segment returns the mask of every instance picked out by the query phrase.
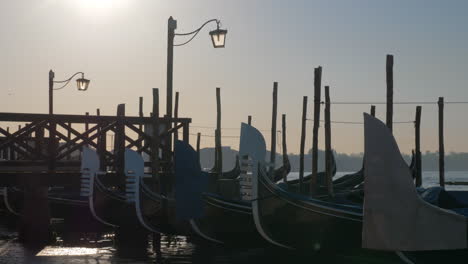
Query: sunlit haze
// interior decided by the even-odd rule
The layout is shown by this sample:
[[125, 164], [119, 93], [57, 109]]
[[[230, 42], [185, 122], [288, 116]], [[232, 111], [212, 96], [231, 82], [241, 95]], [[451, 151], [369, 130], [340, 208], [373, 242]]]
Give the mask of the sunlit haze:
[[[48, 71], [54, 69], [57, 80], [65, 79], [77, 71], [83, 71], [91, 81], [88, 91], [79, 93], [74, 85], [54, 93], [55, 113], [83, 114], [88, 111], [93, 115], [98, 107], [103, 115], [115, 115], [117, 104], [126, 103], [126, 115], [138, 115], [138, 97], [143, 95], [145, 116], [151, 112], [152, 88], [160, 88], [161, 112], [165, 114], [167, 31], [167, 20], [171, 15], [177, 20], [179, 33], [192, 31], [209, 19], [218, 18], [228, 31], [225, 49], [213, 49], [208, 32], [216, 28], [216, 24], [210, 24], [188, 45], [174, 48], [174, 91], [180, 91], [180, 116], [193, 118], [190, 142], [195, 142], [197, 132], [203, 133], [202, 148], [214, 145], [214, 129], [216, 118], [215, 87], [221, 87], [222, 114], [223, 144], [237, 149], [240, 123], [252, 115], [254, 125], [263, 131], [268, 143], [270, 138], [273, 81], [279, 82], [278, 128], [283, 113], [287, 115], [288, 152], [298, 153], [302, 104], [302, 96], [309, 96], [308, 117], [312, 118], [313, 75], [314, 67], [323, 66], [323, 85], [330, 85], [331, 101], [356, 101], [385, 102], [385, 54], [395, 55], [394, 78], [395, 101], [437, 101], [438, 96], [444, 96], [446, 101], [468, 101], [468, 66], [467, 1], [344, 1], [249, 1], [245, 0], [227, 1], [202, 0], [196, 1], [120, 0], [30, 0], [30, 1], [0, 1], [1, 64], [0, 112], [48, 113]], [[468, 152], [468, 125], [464, 114], [468, 109], [466, 105], [446, 105], [445, 116], [446, 151]], [[363, 127], [358, 124], [332, 124], [332, 145], [338, 152], [358, 153], [363, 151]], [[437, 105], [422, 105], [422, 151], [437, 151]], [[370, 105], [332, 105], [332, 120], [363, 122], [362, 113], [369, 111]], [[412, 124], [394, 124], [394, 132], [403, 152], [409, 153], [414, 145], [414, 129]], [[395, 121], [414, 121], [416, 105], [395, 105]], [[311, 147], [312, 123], [308, 122], [306, 150]], [[385, 119], [385, 105], [377, 105], [377, 117]], [[318, 138], [323, 149], [323, 125]], [[187, 38], [177, 37], [175, 43], [183, 43]]]

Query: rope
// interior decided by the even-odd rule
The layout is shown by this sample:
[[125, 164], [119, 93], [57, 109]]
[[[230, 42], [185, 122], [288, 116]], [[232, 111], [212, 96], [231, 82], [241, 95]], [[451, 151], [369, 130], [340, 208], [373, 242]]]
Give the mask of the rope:
[[[375, 105], [388, 104], [385, 102], [352, 102], [340, 101], [336, 101], [334, 102], [330, 102], [330, 104], [350, 105]], [[439, 102], [419, 101], [409, 101], [407, 102], [393, 102], [393, 104], [400, 105], [410, 105], [429, 104], [433, 104], [437, 105], [438, 103]], [[447, 101], [443, 103], [446, 104], [468, 104], [468, 101]], [[325, 102], [321, 100], [320, 104], [325, 104]]]
[[[351, 121], [330, 121], [331, 123], [340, 124], [364, 124], [363, 122]], [[395, 121], [392, 123], [397, 124], [404, 124], [413, 123], [416, 121]], [[313, 121], [313, 119], [305, 119], [308, 121]], [[320, 122], [325, 122], [325, 120], [320, 120]]]

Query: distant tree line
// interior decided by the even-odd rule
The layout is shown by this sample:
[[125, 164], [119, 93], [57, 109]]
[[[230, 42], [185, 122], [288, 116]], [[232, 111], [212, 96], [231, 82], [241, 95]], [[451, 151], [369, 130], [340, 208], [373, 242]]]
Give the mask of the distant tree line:
[[[338, 171], [357, 171], [362, 167], [363, 161], [363, 153], [353, 154], [338, 153], [334, 151], [334, 155], [336, 162]], [[445, 166], [447, 171], [468, 171], [468, 153], [462, 152], [459, 153], [452, 152], [446, 153], [445, 160]], [[422, 168], [426, 171], [437, 171], [439, 157], [438, 152], [433, 152], [427, 151], [422, 154]], [[226, 171], [232, 169], [238, 151], [234, 150], [229, 147], [223, 147], [223, 170]], [[214, 148], [205, 148], [201, 150], [201, 155], [200, 159], [202, 168], [212, 168], [214, 163]], [[299, 154], [288, 154], [293, 173], [299, 171]], [[311, 171], [312, 157], [310, 149], [307, 154], [304, 155], [304, 164], [306, 172]], [[324, 170], [324, 150], [319, 150], [318, 160], [319, 166], [319, 171]], [[282, 163], [282, 156], [277, 153], [276, 162], [278, 168]], [[403, 154], [404, 158], [409, 165], [411, 159], [411, 155]], [[268, 151], [267, 153], [266, 158], [269, 159], [270, 155]]]

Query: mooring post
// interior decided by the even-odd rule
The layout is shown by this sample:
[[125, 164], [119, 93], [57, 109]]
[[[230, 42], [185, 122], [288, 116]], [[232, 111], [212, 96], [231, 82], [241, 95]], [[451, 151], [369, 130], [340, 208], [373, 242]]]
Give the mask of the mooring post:
[[251, 125], [252, 120], [252, 116], [250, 115], [248, 115], [248, 125]]
[[303, 187], [304, 183], [303, 184], [304, 170], [304, 151], [305, 145], [306, 131], [307, 111], [307, 105], [308, 97], [304, 95], [303, 99], [302, 116], [301, 129], [300, 150], [300, 158], [299, 179], [299, 189], [300, 193], [303, 193], [304, 189]]
[[114, 147], [116, 156], [115, 169], [119, 183], [119, 186], [125, 186], [125, 176], [124, 172], [125, 162], [125, 126], [124, 122], [125, 112], [125, 104], [119, 104], [117, 108], [117, 121], [116, 126]]
[[[20, 160], [21, 159], [21, 155], [20, 152], [15, 152], [15, 159]], [[20, 125], [18, 125], [18, 131], [21, 130], [22, 126]]]
[[[71, 139], [71, 132], [68, 128], [67, 131], [67, 138], [69, 142]], [[71, 160], [71, 153], [69, 153], [66, 158], [67, 160]], [[68, 127], [72, 127], [72, 123], [70, 122], [67, 123]], [[72, 147], [71, 145], [68, 149], [68, 150], [72, 148]]]
[[[89, 137], [89, 132], [88, 134], [89, 126], [89, 122], [88, 120], [89, 116], [89, 112], [85, 112], [86, 119], [85, 120], [85, 131], [84, 136], [87, 140]], [[85, 144], [85, 146], [88, 146], [88, 144]]]
[[[9, 147], [9, 160], [14, 160], [16, 159], [15, 155], [15, 151], [13, 147]], [[10, 130], [9, 127], [7, 127], [7, 131], [9, 134]]]
[[375, 117], [376, 111], [376, 106], [375, 105], [371, 105], [371, 109], [370, 112], [371, 116]]
[[272, 119], [271, 136], [270, 157], [270, 165], [269, 174], [272, 179], [273, 177], [273, 173], [275, 168], [276, 162], [276, 142], [277, 124], [276, 126], [277, 118], [277, 100], [278, 86], [278, 82], [274, 82], [273, 87], [273, 93], [272, 114]]
[[[107, 171], [107, 169], [105, 155], [107, 140], [106, 135], [106, 131], [102, 132], [101, 127], [103, 127], [104, 123], [103, 121], [99, 120], [97, 123], [98, 127], [99, 126], [97, 131], [99, 135], [97, 139], [97, 152], [99, 157], [100, 163], [100, 171]], [[99, 118], [100, 116], [100, 108], [96, 109], [96, 114]]]
[[332, 170], [332, 159], [331, 136], [331, 116], [330, 101], [329, 86], [325, 86], [325, 107], [324, 111], [325, 117], [325, 161], [327, 188], [329, 196], [334, 197], [333, 183], [332, 178], [333, 177]]
[[445, 167], [444, 158], [445, 154], [444, 145], [444, 97], [439, 97], [438, 101], [439, 131], [439, 182], [441, 187], [445, 188]]
[[215, 159], [218, 176], [218, 180], [221, 176], [222, 170], [222, 156], [221, 135], [221, 102], [220, 89], [218, 86], [216, 89], [217, 115], [216, 127], [215, 136], [215, 151], [217, 154], [215, 155], [216, 159], [216, 161]]
[[[286, 115], [284, 114], [282, 114], [282, 143], [283, 161], [283, 166], [287, 166], [286, 165], [288, 162], [287, 150], [286, 137]], [[286, 171], [283, 175], [283, 182], [286, 183], [287, 183], [287, 173]]]
[[45, 143], [44, 140], [44, 128], [42, 127], [37, 127], [35, 131], [35, 141], [37, 153], [38, 158], [41, 154], [45, 153], [44, 152]]
[[314, 117], [313, 122], [312, 155], [312, 177], [310, 183], [310, 191], [311, 195], [315, 194], [317, 188], [318, 166], [318, 136], [320, 116], [321, 92], [321, 86], [322, 68], [320, 66], [314, 69]]
[[[144, 114], [143, 113], [143, 97], [139, 97], [139, 117], [142, 118], [143, 118]], [[141, 141], [142, 137], [142, 136], [139, 135], [138, 138], [140, 140], [137, 145], [138, 151], [141, 154], [142, 151], [141, 150], [143, 144], [141, 143], [144, 141]], [[143, 124], [141, 121], [140, 124], [138, 126], [140, 132], [143, 132]]]
[[[8, 149], [6, 146], [2, 151], [3, 159], [8, 160], [9, 160]], [[6, 127], [7, 133], [9, 133], [9, 127]]]
[[417, 105], [416, 109], [415, 126], [415, 155], [416, 175], [416, 187], [420, 187], [422, 184], [421, 154], [420, 147], [420, 131], [421, 113], [422, 107]]
[[159, 124], [159, 91], [157, 88], [153, 88], [152, 93], [153, 91], [153, 100], [152, 113], [151, 117], [152, 123], [151, 147], [151, 159], [152, 177], [155, 184], [155, 191], [158, 188], [157, 183], [159, 179], [161, 191], [165, 196], [167, 190], [166, 189], [165, 180], [159, 175], [158, 171], [160, 167], [159, 158], [159, 147], [160, 143]]
[[197, 138], [196, 149], [197, 147], [198, 161], [200, 165], [200, 147], [201, 133], [197, 133]]
[[387, 96], [387, 101], [386, 105], [387, 109], [386, 116], [386, 124], [390, 131], [392, 131], [393, 125], [393, 68], [394, 60], [393, 55], [387, 55], [386, 60], [386, 74]]
[[[178, 116], [179, 100], [179, 92], [176, 92], [175, 95], [174, 113], [174, 118], [176, 118], [177, 120]], [[175, 131], [174, 132], [174, 140], [178, 140], [178, 130], [177, 130]]]

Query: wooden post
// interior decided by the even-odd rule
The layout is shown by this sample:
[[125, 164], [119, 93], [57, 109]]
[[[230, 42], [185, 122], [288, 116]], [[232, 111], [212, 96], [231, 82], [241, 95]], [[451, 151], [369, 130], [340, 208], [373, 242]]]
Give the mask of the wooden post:
[[416, 187], [420, 187], [422, 184], [422, 180], [421, 161], [420, 140], [420, 130], [421, 114], [421, 110], [422, 110], [421, 106], [417, 106], [416, 108], [415, 127], [415, 155], [416, 175]]
[[37, 155], [43, 154], [46, 147], [46, 145], [44, 139], [44, 128], [42, 127], [40, 127], [36, 129], [35, 136], [35, 142], [37, 151]]
[[444, 145], [444, 99], [443, 97], [439, 97], [438, 103], [439, 129], [439, 182], [441, 187], [445, 188], [445, 169], [444, 158], [445, 154]]
[[[3, 159], [8, 160], [9, 160], [9, 156], [8, 153], [9, 155], [8, 151], [9, 152], [7, 147], [5, 147], [2, 151], [2, 153]], [[9, 127], [6, 127], [7, 132], [9, 132]]]
[[[85, 129], [86, 133], [85, 131], [84, 136], [86, 138], [89, 138], [88, 129], [89, 131], [89, 121], [88, 123], [89, 112], [85, 112], [86, 119], [85, 122]], [[88, 146], [88, 144], [84, 145], [87, 146]]]
[[304, 183], [303, 184], [304, 170], [304, 152], [306, 135], [306, 131], [307, 111], [307, 105], [308, 97], [304, 95], [303, 100], [302, 116], [301, 129], [300, 150], [300, 159], [299, 180], [299, 189], [300, 193], [303, 193], [304, 189], [303, 187]]
[[[139, 117], [143, 118], [142, 117], [144, 116], [143, 111], [143, 97], [139, 97]], [[142, 141], [140, 141], [137, 146], [137, 147], [140, 151], [137, 152], [141, 153]], [[139, 129], [139, 131], [143, 131], [143, 125], [141, 122], [138, 127]], [[139, 139], [142, 137], [140, 136], [137, 138]]]
[[198, 156], [198, 161], [200, 165], [200, 147], [201, 133], [197, 133], [197, 141], [196, 145]]
[[215, 150], [216, 154], [215, 156], [216, 160], [215, 160], [218, 176], [218, 180], [220, 176], [221, 178], [222, 168], [222, 157], [221, 136], [221, 104], [220, 89], [219, 86], [216, 90], [217, 113], [217, 118], [215, 136]]
[[[159, 91], [157, 88], [153, 88], [152, 93], [153, 91], [153, 99], [152, 116], [151, 114], [152, 122], [152, 133], [151, 138], [152, 136], [151, 145], [151, 164], [153, 181], [156, 183], [159, 179], [161, 183], [160, 189], [161, 188], [161, 193], [166, 194], [166, 190], [165, 181], [159, 175], [158, 171], [160, 167], [159, 156], [160, 135], [159, 132]], [[154, 187], [157, 188], [157, 186]]]
[[[71, 140], [71, 131], [69, 130], [67, 130], [67, 139], [70, 140]], [[68, 154], [66, 158], [67, 160], [71, 160], [71, 154], [72, 153]], [[68, 126], [71, 127], [72, 127], [72, 123], [70, 122], [68, 122]], [[71, 146], [68, 148], [70, 149], [73, 147]]]
[[56, 140], [56, 123], [52, 114], [50, 117], [49, 125], [50, 123], [49, 133], [48, 150], [49, 160], [48, 171], [49, 175], [54, 175], [56, 172], [56, 165], [57, 147], [58, 140]]
[[[175, 93], [175, 97], [174, 114], [174, 118], [178, 118], [179, 99], [179, 92], [177, 92]], [[174, 140], [178, 140], [178, 130], [177, 130], [175, 131], [174, 132]]]
[[331, 137], [331, 118], [330, 101], [329, 86], [325, 86], [325, 108], [324, 112], [325, 116], [325, 163], [327, 183], [327, 189], [329, 196], [334, 197], [333, 183], [332, 179], [333, 175], [332, 170], [332, 160]]
[[387, 102], [386, 107], [387, 105], [386, 120], [386, 124], [390, 131], [392, 131], [393, 123], [393, 68], [394, 60], [393, 55], [387, 55], [386, 60], [386, 74], [387, 96]]
[[[286, 115], [284, 114], [282, 114], [282, 143], [283, 161], [283, 167], [288, 161], [287, 153], [286, 134]], [[287, 183], [287, 173], [284, 173], [283, 178], [283, 182], [286, 183]]]
[[115, 169], [120, 186], [125, 186], [125, 176], [124, 172], [125, 162], [125, 128], [124, 124], [125, 110], [125, 104], [119, 104], [117, 108], [117, 121], [115, 133], [114, 144], [114, 148], [116, 157], [115, 162]]
[[311, 195], [315, 194], [317, 187], [318, 165], [318, 134], [320, 117], [321, 91], [321, 85], [322, 69], [320, 66], [314, 69], [314, 115], [313, 124], [312, 159], [312, 177], [310, 183], [310, 191]]
[[[99, 157], [100, 163], [100, 171], [107, 171], [106, 161], [105, 157], [106, 145], [106, 132], [101, 133], [101, 126], [103, 126], [103, 122], [102, 121], [98, 121], [98, 125], [99, 125], [97, 132], [99, 134], [100, 134], [97, 139], [97, 152]], [[99, 118], [100, 115], [100, 108], [96, 109], [96, 114]]]
[[376, 109], [375, 105], [371, 105], [371, 111], [370, 112], [371, 116], [375, 117], [375, 113]]
[[248, 115], [248, 125], [251, 125], [252, 117], [251, 115]]
[[189, 142], [189, 124], [188, 122], [184, 122], [183, 127], [183, 139], [182, 139], [184, 142], [188, 144]]
[[273, 178], [273, 173], [275, 168], [276, 154], [276, 134], [277, 129], [276, 125], [277, 117], [277, 100], [278, 86], [278, 82], [274, 82], [273, 87], [273, 95], [272, 116], [272, 120], [271, 135], [270, 156], [270, 160], [271, 166], [269, 172], [270, 177]]

